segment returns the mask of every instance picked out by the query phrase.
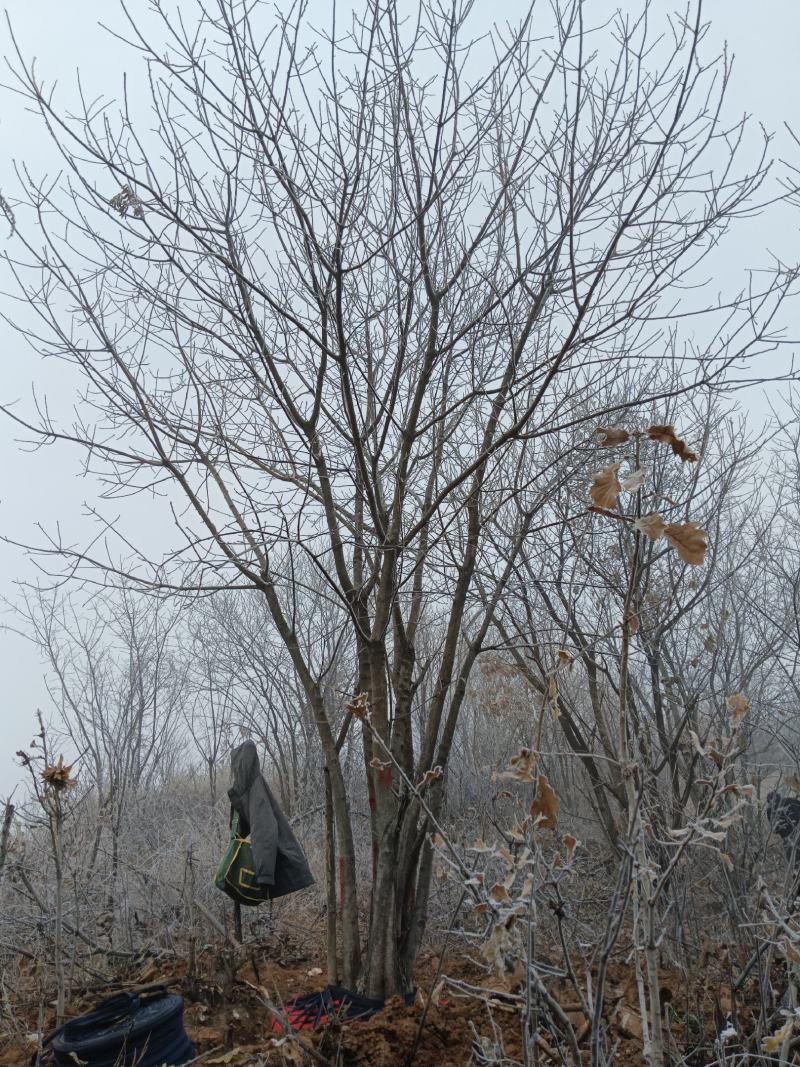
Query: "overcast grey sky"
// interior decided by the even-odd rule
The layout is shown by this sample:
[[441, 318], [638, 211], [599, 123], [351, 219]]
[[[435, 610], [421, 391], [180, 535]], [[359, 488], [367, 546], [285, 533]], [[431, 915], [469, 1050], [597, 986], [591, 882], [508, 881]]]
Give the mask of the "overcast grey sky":
[[[719, 45], [726, 39], [736, 62], [727, 104], [730, 117], [748, 112], [764, 126], [777, 132], [775, 152], [800, 163], [800, 153], [781, 130], [785, 121], [799, 129], [796, 47], [800, 44], [800, 6], [796, 0], [763, 0], [757, 5], [739, 0], [706, 0], [705, 13], [712, 22], [712, 41]], [[123, 70], [131, 74], [129, 92], [147, 91], [137, 58], [98, 26], [98, 20], [119, 26], [116, 4], [85, 0], [7, 0], [8, 12], [24, 52], [37, 58], [40, 75], [61, 83], [67, 101], [78, 69], [88, 95], [116, 96]], [[94, 486], [77, 478], [81, 456], [58, 448], [28, 455], [16, 446], [14, 428], [5, 420], [0, 421], [0, 535], [25, 543], [38, 540], [37, 522], [50, 529], [58, 522], [67, 537], [79, 538], [87, 529], [83, 503], [92, 499]], [[8, 794], [20, 775], [13, 753], [33, 736], [36, 707], [48, 708], [42, 666], [34, 649], [22, 638], [9, 631], [0, 631], [0, 670], [3, 683], [0, 704], [0, 798]], [[62, 408], [71, 400], [72, 384], [61, 367], [40, 361], [10, 328], [0, 321], [0, 401], [30, 400], [32, 383]], [[34, 174], [57, 170], [57, 163], [36, 119], [26, 114], [16, 97], [0, 90], [0, 189], [12, 200], [16, 189], [11, 160], [25, 161]], [[765, 249], [795, 251], [799, 219], [779, 210], [758, 221], [744, 224], [726, 247], [731, 274], [765, 263]], [[13, 601], [18, 580], [35, 578], [36, 570], [20, 549], [0, 543], [0, 596]], [[615, 9], [638, 10], [638, 2], [596, 0], [588, 5], [599, 17]], [[517, 5], [511, 0], [500, 6], [491, 0], [476, 0], [479, 11], [485, 10], [487, 18], [500, 11], [511, 17]], [[148, 527], [145, 511], [133, 504], [129, 521], [156, 537], [159, 531]], [[670, 0], [654, 0], [655, 12], [668, 12], [681, 5]], [[9, 54], [11, 46], [5, 23], [0, 28], [1, 53]], [[0, 295], [3, 313], [11, 316], [18, 313], [7, 297]], [[315, 0], [314, 10], [324, 14], [329, 0]], [[130, 0], [131, 9], [143, 8], [145, 0]], [[1, 288], [9, 288], [2, 272]], [[0, 224], [0, 241], [6, 237]], [[757, 396], [747, 400], [759, 405]]]

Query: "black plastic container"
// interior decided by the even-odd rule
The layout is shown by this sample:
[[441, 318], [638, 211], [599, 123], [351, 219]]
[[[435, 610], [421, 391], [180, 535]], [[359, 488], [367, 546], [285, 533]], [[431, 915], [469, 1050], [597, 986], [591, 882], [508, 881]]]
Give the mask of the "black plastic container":
[[178, 1067], [194, 1057], [195, 1050], [183, 1026], [183, 999], [162, 989], [146, 995], [121, 994], [103, 1002], [93, 1011], [68, 1022], [52, 1036], [52, 1048], [56, 1067], [74, 1067], [77, 1058], [89, 1067]]

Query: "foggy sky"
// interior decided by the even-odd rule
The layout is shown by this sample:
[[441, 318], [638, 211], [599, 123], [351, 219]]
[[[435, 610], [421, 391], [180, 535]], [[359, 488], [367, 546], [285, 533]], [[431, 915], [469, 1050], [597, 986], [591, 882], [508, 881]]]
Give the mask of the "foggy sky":
[[[731, 119], [746, 111], [776, 135], [774, 154], [800, 164], [800, 153], [783, 131], [785, 121], [799, 130], [796, 52], [800, 39], [800, 6], [796, 0], [764, 0], [756, 5], [739, 0], [709, 0], [703, 9], [714, 25], [706, 54], [726, 40], [736, 61], [726, 111]], [[139, 58], [98, 26], [99, 19], [115, 27], [122, 24], [114, 3], [80, 0], [7, 0], [7, 11], [25, 55], [36, 55], [40, 75], [61, 85], [63, 101], [70, 101], [78, 69], [88, 95], [117, 96], [123, 70], [129, 74], [128, 93], [147, 96], [147, 85]], [[63, 446], [33, 453], [22, 452], [15, 442], [17, 432], [7, 419], [0, 419], [0, 535], [24, 543], [43, 540], [36, 524], [52, 530], [58, 522], [67, 539], [83, 540], [89, 528], [83, 504], [96, 498], [97, 488], [91, 481], [78, 479], [82, 455]], [[42, 665], [33, 647], [9, 629], [0, 631], [0, 801], [21, 777], [13, 752], [33, 737], [36, 709], [49, 710]], [[56, 398], [59, 411], [68, 410], [72, 389], [70, 378], [57, 364], [42, 361], [5, 322], [0, 321], [0, 402], [18, 400], [31, 412], [31, 389]], [[12, 203], [17, 187], [11, 160], [24, 161], [34, 174], [55, 173], [60, 166], [36, 116], [27, 115], [17, 96], [0, 89], [0, 189]], [[766, 263], [767, 247], [791, 258], [800, 221], [783, 210], [742, 225], [725, 244], [733, 272]], [[35, 580], [37, 570], [21, 549], [0, 543], [0, 597], [14, 603], [19, 580]], [[138, 532], [152, 532], [146, 500], [128, 506], [125, 520]], [[0, 312], [11, 317], [21, 313], [6, 294], [12, 287], [4, 266], [0, 264]], [[489, 18], [501, 10], [511, 18], [516, 4], [477, 0], [477, 9]], [[601, 16], [619, 6], [635, 12], [639, 4], [597, 0], [588, 6]], [[8, 55], [12, 47], [5, 22], [0, 27], [1, 54]], [[758, 396], [747, 394], [743, 402], [756, 405], [758, 415], [767, 405]], [[681, 4], [656, 0], [654, 10], [668, 12]], [[326, 12], [326, 0], [316, 0], [312, 7], [317, 14]], [[13, 628], [14, 614], [7, 609], [0, 621]], [[0, 252], [4, 246], [7, 227], [0, 217]], [[145, 0], [130, 0], [130, 8], [144, 7]], [[171, 544], [172, 530], [165, 531], [164, 546]]]

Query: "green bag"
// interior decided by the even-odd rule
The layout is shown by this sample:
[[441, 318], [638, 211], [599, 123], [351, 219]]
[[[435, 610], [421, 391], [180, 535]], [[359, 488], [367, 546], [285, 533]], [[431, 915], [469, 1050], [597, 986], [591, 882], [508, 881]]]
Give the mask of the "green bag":
[[231, 835], [228, 847], [215, 875], [215, 886], [240, 904], [256, 906], [270, 898], [270, 887], [257, 882], [250, 838], [239, 835], [239, 813], [233, 810], [230, 827]]

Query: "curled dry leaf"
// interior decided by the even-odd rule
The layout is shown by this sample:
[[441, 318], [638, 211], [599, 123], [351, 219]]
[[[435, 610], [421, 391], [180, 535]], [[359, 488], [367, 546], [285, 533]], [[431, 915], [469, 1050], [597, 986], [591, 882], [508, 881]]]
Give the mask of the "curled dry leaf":
[[562, 839], [566, 852], [568, 861], [571, 862], [576, 848], [580, 846], [581, 842], [573, 835], [567, 833]]
[[612, 427], [598, 426], [596, 433], [600, 436], [599, 447], [610, 447], [626, 443], [630, 438], [630, 434], [622, 428], [618, 427]]
[[796, 964], [800, 964], [800, 953], [796, 947], [791, 943], [787, 937], [783, 937], [778, 943], [778, 948], [782, 955], [793, 963]]
[[623, 478], [621, 482], [623, 489], [629, 492], [634, 492], [639, 490], [644, 484], [646, 473], [643, 468], [639, 468]]
[[531, 782], [534, 780], [533, 773], [536, 758], [533, 752], [526, 748], [522, 748], [520, 752], [511, 758], [507, 770], [497, 776], [502, 779], [511, 779], [524, 782]]
[[369, 708], [368, 693], [362, 692], [353, 698], [346, 706], [348, 711], [356, 717], [363, 720], [367, 717]]
[[563, 649], [558, 649], [558, 657], [560, 665], [563, 665], [569, 668], [573, 662], [573, 658], [567, 651]]
[[439, 779], [443, 776], [443, 771], [441, 765], [436, 765], [435, 767], [426, 771], [417, 788], [421, 791], [434, 781]]
[[496, 882], [491, 888], [489, 892], [491, 899], [498, 903], [510, 903], [511, 898], [505, 885]]
[[793, 1032], [795, 1017], [791, 1016], [781, 1028], [771, 1035], [762, 1039], [762, 1048], [765, 1053], [779, 1053], [785, 1041], [789, 1039]]
[[660, 515], [656, 513], [650, 513], [635, 520], [634, 525], [635, 529], [654, 541], [662, 536], [667, 527]]
[[512, 947], [510, 936], [510, 929], [503, 923], [498, 923], [493, 928], [488, 938], [481, 947], [481, 955], [493, 968], [498, 976], [504, 976], [507, 970], [507, 956]]
[[77, 784], [77, 778], [70, 777], [70, 772], [72, 768], [72, 764], [68, 765], [64, 764], [63, 756], [59, 756], [57, 763], [46, 767], [41, 773], [42, 780], [48, 785], [58, 791], [76, 786]]
[[531, 814], [538, 827], [544, 829], [555, 829], [557, 814], [560, 802], [545, 775], [539, 775], [536, 794], [531, 807]]
[[652, 440], [670, 445], [673, 453], [683, 461], [696, 462], [698, 458], [697, 454], [690, 450], [684, 441], [677, 436], [673, 424], [665, 425], [651, 425], [647, 430], [648, 437]]
[[703, 564], [707, 550], [706, 531], [700, 529], [697, 523], [693, 522], [682, 524], [670, 524], [665, 527], [664, 536], [683, 561], [693, 566], [699, 566]]
[[743, 693], [735, 693], [730, 695], [725, 699], [734, 724], [738, 724], [744, 717], [748, 709], [749, 703], [748, 699]]
[[[493, 846], [488, 845], [480, 838], [479, 838], [469, 846], [469, 851], [473, 851], [480, 854], [489, 853], [493, 852], [494, 850]], [[442, 839], [442, 844], [444, 844], [444, 839]]]
[[595, 507], [610, 509], [615, 506], [622, 487], [617, 477], [620, 464], [616, 463], [605, 467], [600, 471], [593, 474], [590, 495], [592, 503]]

